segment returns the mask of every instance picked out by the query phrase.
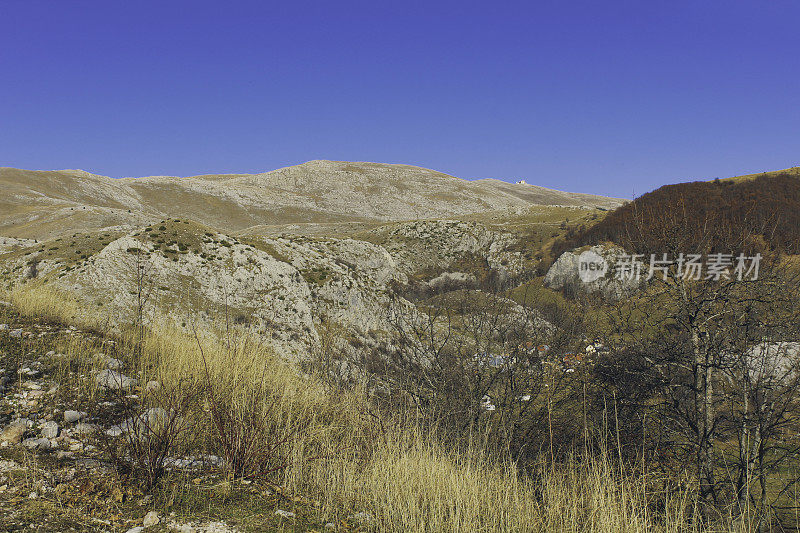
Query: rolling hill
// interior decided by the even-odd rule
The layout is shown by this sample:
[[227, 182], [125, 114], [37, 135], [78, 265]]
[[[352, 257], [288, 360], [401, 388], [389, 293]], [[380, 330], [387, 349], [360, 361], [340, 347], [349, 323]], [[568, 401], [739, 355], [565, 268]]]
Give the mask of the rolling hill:
[[492, 179], [470, 181], [415, 166], [327, 161], [310, 161], [303, 164], [259, 174], [204, 175], [184, 178], [160, 176], [114, 179], [78, 170], [40, 171], [0, 168], [0, 236], [47, 239], [77, 231], [91, 231], [119, 226], [136, 227], [166, 218], [187, 218], [231, 233], [244, 232], [253, 227], [289, 224], [325, 224], [362, 223], [445, 218], [490, 211], [525, 208], [537, 205], [555, 205], [612, 208], [622, 204], [621, 200], [599, 196], [563, 192], [531, 185], [518, 185]]

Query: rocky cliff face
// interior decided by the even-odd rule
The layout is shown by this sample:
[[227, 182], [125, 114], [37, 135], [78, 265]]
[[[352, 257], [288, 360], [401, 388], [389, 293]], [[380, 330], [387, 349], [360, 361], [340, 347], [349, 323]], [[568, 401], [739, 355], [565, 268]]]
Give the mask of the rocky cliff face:
[[186, 328], [239, 328], [254, 332], [289, 357], [304, 357], [316, 351], [324, 341], [319, 332], [337, 329], [342, 352], [350, 350], [349, 345], [369, 348], [388, 338], [394, 325], [389, 321], [389, 313], [403, 312], [407, 320], [417, 313], [415, 306], [392, 291], [413, 281], [435, 292], [478, 287], [479, 278], [490, 270], [510, 277], [523, 271], [523, 256], [510, 248], [519, 239], [514, 234], [491, 230], [481, 223], [443, 220], [391, 224], [363, 234], [360, 239], [315, 238], [293, 235], [278, 237], [252, 236], [240, 239], [186, 220], [168, 219], [135, 230], [81, 233], [43, 243], [7, 239], [9, 251], [0, 258], [0, 275], [11, 288], [35, 279], [52, 284], [79, 297], [83, 314], [117, 326], [134, 323], [140, 309], [151, 319], [165, 317]]
[[141, 295], [144, 299], [143, 311], [150, 317], [163, 316], [185, 327], [224, 328], [230, 325], [246, 328], [268, 337], [277, 349], [293, 356], [308, 351], [316, 342], [309, 287], [296, 268], [264, 252], [219, 234], [210, 235], [196, 248], [182, 253], [175, 245], [175, 252], [162, 252], [151, 240], [130, 234], [114, 241], [80, 267], [57, 280], [56, 285], [76, 295], [83, 303], [85, 312], [107, 316], [111, 324], [118, 325], [135, 322]]
[[185, 222], [166, 221], [114, 239], [96, 252], [76, 261], [63, 258], [38, 260], [38, 249], [27, 254], [21, 253], [5, 264], [7, 276], [11, 276], [15, 285], [28, 282], [27, 264], [38, 264], [38, 278], [76, 296], [84, 315], [118, 326], [134, 323], [140, 308], [149, 319], [163, 318], [189, 329], [196, 327], [221, 329], [231, 327], [247, 330], [260, 336], [282, 354], [294, 358], [306, 357], [320, 346], [319, 328], [322, 324], [334, 325], [344, 333], [343, 337], [359, 340], [362, 345], [373, 343], [388, 332], [387, 314], [392, 305], [400, 305], [409, 313], [415, 312], [412, 304], [391, 296], [388, 285], [393, 282], [404, 283], [407, 278], [390, 254], [380, 245], [349, 239], [261, 238], [243, 242], [233, 237]]
[[371, 232], [363, 237], [381, 244], [395, 260], [398, 269], [409, 275], [425, 271], [434, 272], [449, 268], [460, 260], [471, 256], [481, 258], [489, 268], [512, 275], [522, 272], [524, 259], [521, 253], [509, 250], [518, 238], [510, 233], [489, 230], [485, 225], [474, 222], [447, 220], [425, 220], [385, 225]]
[[[640, 287], [644, 279], [645, 271], [640, 279], [630, 278], [619, 279], [615, 274], [616, 267], [620, 256], [626, 253], [623, 249], [615, 246], [597, 245], [596, 246], [580, 248], [565, 252], [555, 261], [546, 274], [544, 280], [544, 286], [554, 289], [565, 289], [598, 295], [609, 301], [616, 301], [626, 296]], [[579, 274], [581, 254], [585, 252], [594, 253], [606, 263], [606, 271], [599, 279], [584, 280]]]

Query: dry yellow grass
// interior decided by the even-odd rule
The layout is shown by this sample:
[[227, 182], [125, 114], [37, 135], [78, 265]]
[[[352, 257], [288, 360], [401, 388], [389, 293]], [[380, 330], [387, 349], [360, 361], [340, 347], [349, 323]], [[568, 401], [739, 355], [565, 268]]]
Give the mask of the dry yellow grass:
[[800, 177], [800, 167], [792, 167], [786, 169], [774, 171], [770, 171], [726, 178], [724, 178], [720, 181], [746, 181], [755, 179], [762, 176], [766, 176], [771, 177], [780, 174], [787, 174]]
[[78, 325], [84, 327], [93, 327], [101, 324], [90, 323], [81, 317], [79, 304], [68, 295], [54, 291], [40, 283], [31, 283], [11, 292], [8, 297], [13, 305], [24, 315], [41, 317], [48, 320]]
[[[141, 343], [140, 384], [155, 378], [166, 385], [188, 379], [201, 381], [209, 378], [215, 387], [230, 391], [234, 409], [248, 405], [246, 398], [263, 398], [263, 416], [268, 418], [269, 439], [286, 439], [280, 451], [288, 466], [276, 473], [274, 481], [314, 503], [318, 521], [362, 521], [365, 530], [389, 532], [474, 532], [540, 531], [588, 532], [700, 531], [705, 529], [691, 521], [692, 499], [691, 492], [651, 493], [646, 477], [622, 475], [603, 457], [557, 465], [544, 465], [536, 476], [522, 475], [511, 461], [491, 457], [482, 450], [454, 451], [411, 425], [397, 424], [383, 417], [380, 424], [365, 414], [370, 401], [364, 390], [334, 391], [314, 377], [302, 374], [296, 366], [277, 357], [268, 347], [247, 336], [225, 338], [206, 332], [193, 337], [175, 329], [150, 330]], [[11, 299], [22, 312], [70, 322], [75, 316], [75, 303], [40, 287], [13, 294]], [[129, 346], [139, 340], [128, 335], [120, 341]], [[195, 416], [208, 416], [202, 408]], [[204, 421], [210, 435], [210, 421]]]

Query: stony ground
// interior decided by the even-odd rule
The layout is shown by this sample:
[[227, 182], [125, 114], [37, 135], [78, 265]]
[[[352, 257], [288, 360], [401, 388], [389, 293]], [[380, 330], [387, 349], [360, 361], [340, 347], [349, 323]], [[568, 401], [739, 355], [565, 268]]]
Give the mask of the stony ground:
[[176, 458], [173, 468], [160, 484], [148, 494], [118, 471], [106, 450], [109, 441], [124, 427], [120, 402], [135, 402], [141, 387], [154, 384], [139, 384], [125, 374], [128, 359], [112, 340], [91, 332], [21, 317], [10, 306], [0, 302], [0, 484], [0, 531], [194, 531], [221, 532], [244, 531], [352, 531], [358, 528], [350, 524], [315, 523], [310, 518], [314, 503], [289, 494], [276, 484], [230, 480], [223, 468]]

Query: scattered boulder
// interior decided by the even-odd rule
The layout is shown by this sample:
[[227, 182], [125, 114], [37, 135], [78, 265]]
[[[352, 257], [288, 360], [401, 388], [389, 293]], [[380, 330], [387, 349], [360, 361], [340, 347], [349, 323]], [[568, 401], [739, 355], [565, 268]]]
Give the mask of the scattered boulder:
[[160, 523], [160, 518], [157, 512], [153, 511], [149, 511], [145, 516], [143, 520], [143, 527], [146, 528], [154, 526]]
[[144, 437], [151, 433], [157, 433], [171, 421], [179, 416], [159, 407], [155, 407], [146, 410], [138, 416], [129, 418], [117, 425], [113, 426], [106, 431], [106, 435], [113, 437], [121, 436], [122, 434], [132, 432], [139, 437]]
[[41, 433], [42, 437], [49, 439], [55, 439], [59, 435], [60, 429], [58, 423], [54, 421], [49, 421], [44, 423], [41, 427]]
[[0, 443], [19, 444], [22, 440], [22, 438], [28, 427], [28, 419], [18, 419], [7, 426], [0, 434]]
[[107, 369], [115, 371], [121, 370], [123, 366], [123, 362], [121, 360], [107, 356], [101, 353], [102, 354], [98, 354], [98, 358], [100, 358]]
[[19, 369], [19, 374], [27, 376], [33, 378], [37, 377], [40, 373], [40, 372], [34, 369], [28, 367], [24, 367]]
[[76, 434], [86, 434], [91, 433], [97, 430], [97, 425], [83, 422], [79, 422], [73, 429], [72, 432]]
[[175, 531], [179, 533], [237, 533], [236, 529], [230, 527], [223, 522], [210, 522], [206, 524], [189, 522], [187, 523], [182, 523], [170, 520], [167, 526], [171, 531]]
[[79, 421], [86, 416], [87, 413], [74, 410], [65, 410], [63, 416], [65, 423], [70, 424], [74, 423]]
[[371, 522], [373, 518], [372, 515], [366, 512], [357, 512], [359, 513], [355, 513], [352, 517], [355, 521], [363, 524], [366, 523]]
[[127, 425], [124, 421], [122, 424], [115, 425], [106, 430], [105, 434], [110, 437], [118, 437], [124, 434], [127, 430]]
[[12, 460], [0, 460], [0, 473], [9, 472], [15, 470], [23, 470], [22, 466]]
[[477, 279], [473, 274], [460, 272], [445, 272], [427, 282], [431, 290], [445, 292], [460, 289], [465, 289], [474, 288], [477, 284]]
[[23, 441], [22, 445], [31, 450], [40, 450], [45, 451], [51, 449], [51, 443], [49, 439], [45, 438], [28, 438]]
[[40, 399], [44, 396], [45, 392], [41, 390], [32, 390], [27, 393], [27, 399], [30, 400], [36, 400]]
[[611, 246], [596, 245], [589, 248], [580, 248], [565, 252], [556, 260], [545, 275], [543, 282], [546, 287], [553, 289], [566, 289], [589, 294], [597, 294], [609, 301], [618, 301], [636, 291], [645, 281], [647, 274], [647, 266], [643, 267], [639, 274], [634, 273], [624, 276], [618, 276], [616, 271], [618, 262], [627, 253], [622, 248]]
[[136, 385], [137, 381], [111, 369], [107, 369], [98, 373], [95, 379], [98, 385], [109, 390], [128, 390]]
[[23, 275], [24, 279], [28, 280], [35, 279], [39, 274], [39, 265], [38, 261], [34, 260], [27, 265], [24, 271]]

